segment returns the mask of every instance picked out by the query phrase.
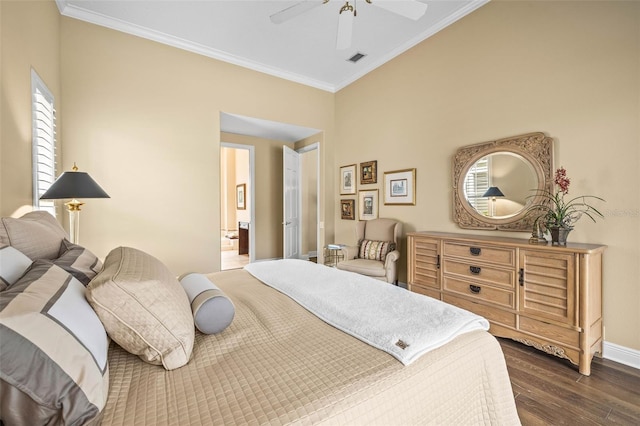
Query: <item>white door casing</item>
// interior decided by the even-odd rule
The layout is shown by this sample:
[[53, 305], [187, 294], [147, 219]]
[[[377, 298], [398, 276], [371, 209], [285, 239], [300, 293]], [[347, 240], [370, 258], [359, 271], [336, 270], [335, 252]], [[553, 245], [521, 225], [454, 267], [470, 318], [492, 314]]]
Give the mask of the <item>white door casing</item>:
[[301, 238], [300, 227], [300, 214], [301, 210], [300, 201], [300, 162], [299, 153], [283, 145], [283, 258], [287, 259], [300, 257]]

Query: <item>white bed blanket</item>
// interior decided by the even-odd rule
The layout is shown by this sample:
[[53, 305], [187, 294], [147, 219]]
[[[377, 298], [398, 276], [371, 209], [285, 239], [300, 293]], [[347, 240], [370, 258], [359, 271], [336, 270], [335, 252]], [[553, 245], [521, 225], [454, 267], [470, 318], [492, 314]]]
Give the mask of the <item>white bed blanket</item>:
[[285, 294], [327, 323], [393, 356], [405, 365], [409, 365], [423, 354], [447, 343], [460, 334], [479, 329], [489, 330], [489, 323], [483, 317], [432, 298], [414, 293], [393, 285], [361, 275], [301, 260], [285, 259], [252, 263], [244, 267], [248, 272], [266, 284]]

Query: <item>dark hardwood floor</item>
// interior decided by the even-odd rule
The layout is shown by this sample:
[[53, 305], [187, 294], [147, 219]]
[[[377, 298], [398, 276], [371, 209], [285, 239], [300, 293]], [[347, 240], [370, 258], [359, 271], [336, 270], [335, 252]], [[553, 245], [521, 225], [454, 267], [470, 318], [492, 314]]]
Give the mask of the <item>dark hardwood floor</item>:
[[505, 357], [511, 381], [519, 416], [523, 425], [640, 425], [640, 370], [601, 358], [593, 358], [591, 376], [584, 376], [579, 373], [576, 367], [567, 361], [544, 353], [535, 349], [511, 340], [499, 338]]

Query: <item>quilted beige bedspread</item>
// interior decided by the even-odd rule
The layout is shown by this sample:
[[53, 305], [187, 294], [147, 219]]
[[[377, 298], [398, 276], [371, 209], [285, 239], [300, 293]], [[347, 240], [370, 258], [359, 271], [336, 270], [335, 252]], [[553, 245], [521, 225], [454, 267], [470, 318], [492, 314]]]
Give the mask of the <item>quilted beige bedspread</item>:
[[204, 335], [197, 332], [192, 358], [186, 366], [170, 371], [144, 362], [112, 343], [110, 351], [110, 388], [108, 402], [103, 414], [103, 425], [191, 425], [275, 424], [400, 425], [425, 424], [450, 425], [481, 424], [510, 425], [519, 423], [504, 359], [498, 342], [488, 332], [476, 331], [462, 335], [450, 343], [425, 355], [409, 366], [404, 366], [391, 356], [360, 341], [326, 324], [284, 295], [261, 283], [244, 270], [214, 273], [209, 276], [235, 304], [236, 314], [232, 324], [218, 335]]

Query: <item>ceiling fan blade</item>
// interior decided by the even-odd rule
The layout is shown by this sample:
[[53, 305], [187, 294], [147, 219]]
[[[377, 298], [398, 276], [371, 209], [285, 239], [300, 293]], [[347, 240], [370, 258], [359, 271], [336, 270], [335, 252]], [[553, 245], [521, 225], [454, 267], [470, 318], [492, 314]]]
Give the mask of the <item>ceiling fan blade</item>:
[[399, 15], [413, 20], [417, 20], [423, 16], [427, 9], [427, 4], [414, 0], [371, 0], [371, 4]]
[[324, 0], [304, 0], [280, 11], [270, 16], [270, 20], [275, 24], [280, 24], [290, 20], [324, 3]]
[[339, 14], [338, 25], [336, 48], [340, 50], [346, 49], [351, 46], [353, 27], [353, 23], [354, 15], [353, 11], [345, 10]]

